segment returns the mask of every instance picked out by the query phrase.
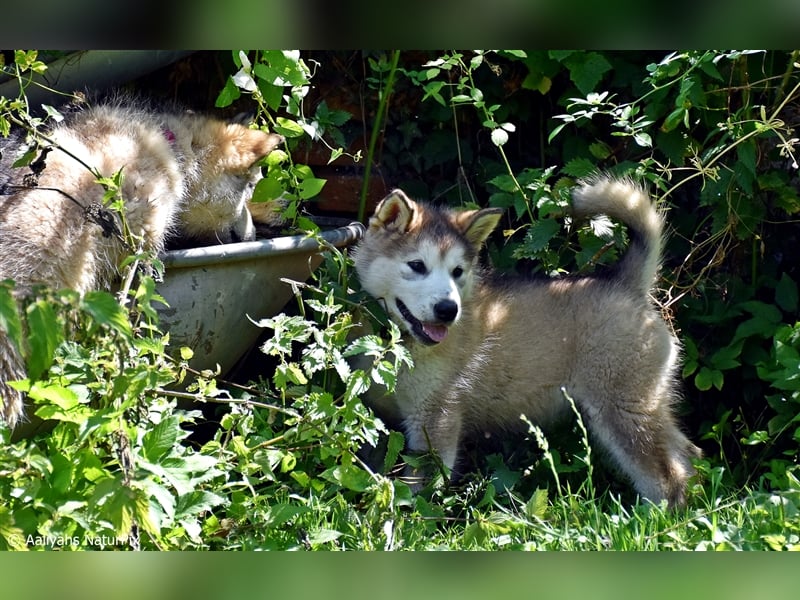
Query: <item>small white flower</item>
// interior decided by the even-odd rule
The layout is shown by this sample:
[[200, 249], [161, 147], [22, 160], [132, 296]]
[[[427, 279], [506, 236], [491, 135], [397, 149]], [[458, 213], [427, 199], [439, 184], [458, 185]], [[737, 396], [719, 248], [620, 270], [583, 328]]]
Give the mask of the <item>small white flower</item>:
[[243, 67], [232, 77], [234, 84], [238, 87], [248, 92], [253, 92], [256, 88], [256, 84], [251, 74], [252, 66], [244, 51], [239, 51], [239, 57]]
[[491, 135], [492, 142], [498, 147], [504, 145], [508, 140], [508, 132], [501, 128], [497, 128], [492, 130]]

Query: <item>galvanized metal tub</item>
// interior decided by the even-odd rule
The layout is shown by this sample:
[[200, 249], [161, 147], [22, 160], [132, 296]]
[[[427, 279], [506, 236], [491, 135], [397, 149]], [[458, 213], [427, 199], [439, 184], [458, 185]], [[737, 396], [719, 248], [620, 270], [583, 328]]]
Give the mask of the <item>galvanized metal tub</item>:
[[[314, 236], [294, 235], [253, 241], [163, 252], [161, 258], [165, 267], [164, 281], [158, 285], [157, 292], [164, 297], [169, 306], [158, 309], [163, 328], [170, 333], [170, 346], [176, 349], [186, 345], [195, 353], [189, 365], [198, 370], [220, 367], [223, 377], [254, 344], [262, 330], [250, 322], [278, 314], [291, 298], [292, 290], [281, 278], [305, 282], [321, 262], [325, 248]], [[356, 242], [362, 237], [363, 225], [342, 220], [319, 219], [323, 231], [319, 235], [326, 242], [338, 248], [343, 248]], [[331, 229], [331, 221], [340, 225]]]

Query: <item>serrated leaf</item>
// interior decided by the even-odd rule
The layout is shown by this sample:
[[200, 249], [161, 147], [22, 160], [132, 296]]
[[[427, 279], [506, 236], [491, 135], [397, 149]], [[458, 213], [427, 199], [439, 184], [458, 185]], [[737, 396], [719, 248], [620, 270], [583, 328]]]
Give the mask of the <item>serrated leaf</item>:
[[538, 488], [533, 494], [529, 500], [525, 505], [525, 515], [530, 519], [544, 519], [545, 517], [548, 504], [548, 497], [547, 490], [545, 489]]
[[757, 155], [756, 143], [754, 139], [749, 139], [738, 145], [737, 148], [738, 161], [754, 179], [756, 175], [756, 153]]
[[343, 532], [325, 528], [321, 528], [309, 534], [308, 541], [312, 546], [316, 546], [334, 541], [343, 535]]
[[595, 142], [589, 145], [589, 150], [592, 155], [593, 156], [598, 159], [603, 160], [609, 157], [612, 153], [612, 152], [608, 145], [602, 142]]
[[[515, 257], [522, 258], [530, 258], [547, 246], [552, 238], [559, 232], [561, 226], [559, 222], [554, 219], [542, 219], [544, 220], [534, 221], [528, 229], [525, 239], [515, 252]], [[519, 255], [517, 253], [524, 253]]]
[[90, 291], [85, 294], [81, 301], [81, 309], [90, 314], [97, 323], [110, 326], [114, 330], [127, 336], [132, 335], [132, 329], [126, 312], [116, 300], [112, 294], [104, 291]]
[[352, 342], [342, 354], [346, 357], [351, 357], [359, 354], [376, 355], [383, 352], [383, 341], [379, 336], [373, 335], [368, 335], [357, 339]]
[[517, 183], [515, 182], [513, 177], [507, 174], [502, 174], [492, 178], [488, 183], [493, 185], [502, 191], [511, 193], [517, 191]]
[[179, 430], [180, 426], [177, 417], [170, 417], [163, 420], [152, 429], [145, 434], [143, 438], [143, 447], [144, 453], [147, 459], [152, 462], [156, 462], [173, 449], [179, 438]]
[[386, 360], [376, 362], [371, 372], [372, 379], [377, 383], [384, 386], [390, 393], [394, 390], [396, 383], [397, 376], [394, 365]]
[[27, 320], [29, 332], [28, 339], [30, 352], [27, 358], [27, 371], [29, 379], [33, 381], [39, 379], [42, 375], [52, 364], [56, 347], [63, 341], [63, 332], [59, 324], [52, 305], [40, 299], [27, 308]]
[[206, 490], [195, 490], [178, 498], [175, 509], [175, 519], [181, 519], [190, 516], [196, 516], [203, 512], [208, 511], [216, 507], [225, 505], [228, 501], [225, 497]]
[[300, 367], [295, 363], [286, 363], [278, 366], [275, 370], [273, 377], [274, 384], [280, 389], [285, 389], [289, 384], [302, 385], [306, 385], [308, 380]]
[[597, 171], [597, 166], [591, 161], [585, 158], [578, 158], [570, 160], [562, 169], [562, 172], [570, 177], [579, 178], [585, 177]]
[[582, 94], [588, 94], [594, 90], [596, 86], [602, 79], [604, 74], [613, 68], [611, 64], [600, 54], [596, 52], [578, 52], [570, 55], [564, 62], [568, 67], [570, 74], [570, 78]]
[[383, 473], [389, 473], [397, 462], [399, 456], [405, 445], [405, 438], [402, 433], [393, 430], [389, 433], [386, 452], [383, 463]]
[[353, 371], [347, 382], [345, 393], [345, 399], [350, 400], [361, 395], [369, 389], [370, 383], [370, 376], [364, 371], [359, 369], [354, 371]]

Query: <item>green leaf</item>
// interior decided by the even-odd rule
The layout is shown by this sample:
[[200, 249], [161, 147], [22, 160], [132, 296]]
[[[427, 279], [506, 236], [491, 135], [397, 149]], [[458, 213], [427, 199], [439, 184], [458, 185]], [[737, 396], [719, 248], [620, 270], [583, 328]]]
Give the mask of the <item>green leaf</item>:
[[381, 354], [384, 349], [383, 341], [379, 336], [373, 335], [366, 335], [353, 341], [343, 353], [344, 356], [349, 357], [361, 354], [373, 355], [376, 356]]
[[51, 304], [43, 300], [39, 300], [27, 307], [27, 317], [29, 332], [28, 340], [30, 351], [27, 361], [28, 378], [32, 381], [39, 379], [42, 375], [52, 364], [56, 347], [63, 341], [63, 332]]
[[716, 370], [727, 370], [739, 367], [741, 364], [740, 358], [743, 343], [742, 341], [722, 348], [717, 351], [710, 357], [710, 362]]
[[45, 385], [34, 383], [27, 394], [36, 402], [50, 402], [65, 410], [70, 410], [79, 404], [79, 399], [77, 395], [73, 390], [57, 385]]
[[798, 305], [798, 287], [795, 281], [787, 274], [783, 273], [776, 287], [775, 294], [776, 303], [784, 310], [790, 313], [796, 312]]
[[783, 317], [779, 309], [773, 305], [760, 301], [754, 300], [740, 303], [740, 307], [754, 315], [754, 316], [772, 324], [776, 324], [781, 322]]
[[712, 386], [719, 390], [723, 388], [724, 378], [722, 372], [717, 370], [711, 369], [707, 367], [702, 367], [695, 378], [695, 384], [698, 390], [702, 391], [706, 391], [710, 390]]
[[309, 381], [297, 363], [291, 363], [281, 364], [276, 367], [273, 377], [273, 381], [278, 389], [286, 389], [290, 383], [297, 385], [306, 385]]
[[605, 143], [598, 141], [589, 145], [589, 150], [592, 155], [596, 158], [601, 160], [605, 160], [611, 156], [612, 152], [611, 148]]
[[72, 461], [59, 452], [54, 452], [50, 457], [53, 468], [52, 475], [50, 479], [50, 485], [61, 494], [65, 494], [68, 492], [74, 469]]
[[131, 326], [126, 312], [111, 293], [103, 291], [91, 291], [86, 293], [81, 302], [81, 309], [90, 314], [97, 323], [110, 326], [114, 330], [126, 336], [132, 336], [132, 331]]
[[577, 52], [569, 56], [564, 62], [568, 68], [570, 73], [570, 78], [581, 93], [586, 95], [595, 90], [596, 86], [602, 79], [605, 73], [611, 70], [612, 66], [605, 57], [596, 52]]
[[423, 102], [430, 97], [434, 98], [441, 106], [448, 106], [440, 92], [445, 85], [445, 82], [441, 81], [434, 81], [422, 86], [425, 93], [422, 99]]
[[143, 438], [143, 449], [146, 459], [152, 462], [156, 462], [162, 457], [171, 451], [179, 439], [180, 428], [179, 421], [177, 417], [172, 416], [163, 420], [151, 430], [146, 433]]
[[280, 197], [284, 190], [283, 186], [277, 174], [272, 174], [268, 177], [262, 178], [255, 186], [251, 200], [253, 202], [268, 202], [276, 199]]
[[570, 177], [581, 178], [589, 175], [597, 171], [597, 167], [595, 163], [585, 158], [576, 158], [571, 160], [562, 168], [562, 172]]
[[369, 488], [373, 480], [369, 473], [353, 465], [340, 465], [327, 470], [321, 476], [327, 480], [338, 484], [345, 488], [358, 492], [362, 492]]
[[386, 453], [384, 457], [383, 466], [383, 473], [389, 473], [397, 462], [399, 456], [405, 445], [405, 439], [402, 433], [398, 431], [391, 431], [388, 436]]
[[275, 127], [275, 131], [287, 138], [295, 138], [305, 136], [305, 131], [301, 125], [295, 121], [284, 117], [277, 117]]
[[548, 495], [546, 489], [537, 488], [529, 500], [525, 505], [525, 515], [530, 519], [544, 519], [548, 504]]
[[345, 396], [346, 400], [350, 400], [361, 395], [369, 389], [370, 385], [370, 376], [365, 371], [358, 369], [353, 372], [348, 380], [345, 392]]
[[496, 187], [502, 191], [512, 193], [517, 191], [517, 185], [514, 179], [511, 175], [505, 174], [500, 175], [496, 176], [487, 182]]
[[12, 163], [12, 168], [17, 168], [29, 165], [32, 162], [39, 156], [39, 147], [34, 147], [29, 150]]
[[679, 106], [672, 111], [665, 119], [661, 127], [662, 132], [669, 132], [673, 130], [684, 120], [687, 110], [684, 106]]
[[279, 527], [290, 521], [299, 515], [306, 513], [313, 509], [307, 506], [299, 506], [295, 504], [281, 503], [270, 506], [266, 520], [266, 524], [271, 527]]
[[212, 510], [213, 508], [227, 504], [228, 500], [224, 497], [206, 490], [195, 490], [178, 498], [175, 510], [175, 518], [179, 520], [192, 516], [196, 516], [206, 511]]
[[634, 141], [641, 147], [652, 147], [652, 139], [650, 135], [645, 132], [640, 131], [633, 134]]
[[[556, 219], [542, 219], [544, 220], [534, 221], [528, 229], [526, 236], [523, 242], [515, 252], [515, 257], [532, 257], [538, 252], [546, 248], [550, 241], [560, 230], [561, 225]], [[523, 254], [518, 256], [518, 252]]]
[[574, 50], [552, 50], [548, 52], [548, 56], [551, 58], [561, 62], [579, 52]]
[[306, 200], [315, 197], [320, 193], [326, 182], [326, 179], [314, 178], [308, 178], [301, 181], [299, 185], [299, 195], [301, 199]]
[[737, 157], [738, 155], [737, 167], [741, 166], [744, 170], [737, 170], [737, 178], [747, 193], [751, 193], [753, 184], [756, 177], [756, 165], [757, 155], [756, 141], [752, 138], [740, 144], [737, 148]]
[[674, 165], [683, 166], [689, 145], [689, 137], [684, 134], [681, 130], [673, 130], [668, 132], [660, 131], [656, 137], [656, 146]]
[[240, 97], [241, 93], [231, 77], [229, 76], [223, 88], [220, 92], [215, 102], [215, 107], [222, 108], [229, 106]]
[[714, 64], [713, 60], [700, 60], [698, 65], [702, 71], [712, 78], [718, 81], [724, 81], [723, 77], [718, 70]]
[[284, 88], [281, 86], [275, 85], [261, 78], [257, 78], [256, 83], [257, 87], [260, 92], [267, 107], [276, 112], [279, 110], [283, 96]]
[[308, 537], [308, 543], [313, 547], [319, 546], [336, 540], [344, 534], [342, 532], [326, 528], [321, 528], [310, 533]]

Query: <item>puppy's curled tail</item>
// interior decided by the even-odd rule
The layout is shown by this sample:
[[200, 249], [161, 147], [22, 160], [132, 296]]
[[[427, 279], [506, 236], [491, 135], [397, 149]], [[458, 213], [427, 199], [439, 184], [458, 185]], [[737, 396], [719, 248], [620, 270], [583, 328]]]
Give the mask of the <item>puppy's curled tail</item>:
[[632, 286], [638, 291], [646, 295], [652, 287], [660, 263], [663, 240], [664, 218], [654, 206], [646, 191], [631, 180], [600, 175], [582, 180], [573, 193], [573, 213], [576, 218], [587, 217], [603, 214], [622, 222], [628, 227], [630, 243], [627, 251], [616, 266], [615, 277], [621, 284]]

